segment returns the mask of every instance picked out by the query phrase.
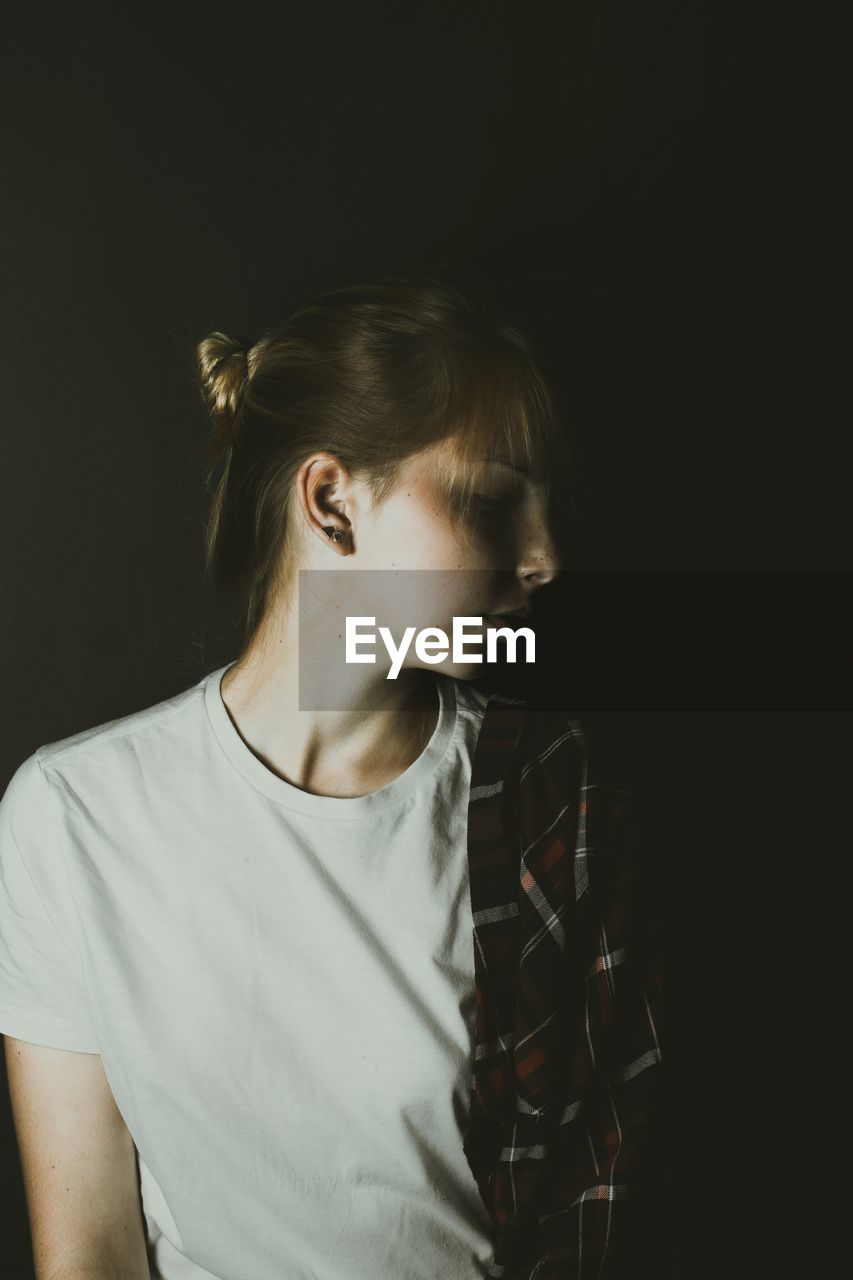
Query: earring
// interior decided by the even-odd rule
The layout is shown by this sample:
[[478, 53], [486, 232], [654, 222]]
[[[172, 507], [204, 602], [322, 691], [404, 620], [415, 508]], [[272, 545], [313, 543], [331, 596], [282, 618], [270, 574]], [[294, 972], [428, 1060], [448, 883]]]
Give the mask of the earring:
[[344, 533], [340, 530], [337, 529], [332, 526], [327, 526], [323, 528], [324, 533], [336, 543], [342, 542], [344, 538]]

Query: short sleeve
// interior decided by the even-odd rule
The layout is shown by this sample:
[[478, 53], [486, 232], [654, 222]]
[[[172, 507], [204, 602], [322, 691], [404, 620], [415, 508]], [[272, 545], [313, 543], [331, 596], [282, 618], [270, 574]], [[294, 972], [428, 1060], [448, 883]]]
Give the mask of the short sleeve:
[[99, 1052], [97, 1040], [89, 1015], [81, 971], [75, 912], [63, 847], [62, 792], [44, 776], [37, 751], [18, 767], [0, 801], [0, 1034], [47, 1046], [86, 1052]]

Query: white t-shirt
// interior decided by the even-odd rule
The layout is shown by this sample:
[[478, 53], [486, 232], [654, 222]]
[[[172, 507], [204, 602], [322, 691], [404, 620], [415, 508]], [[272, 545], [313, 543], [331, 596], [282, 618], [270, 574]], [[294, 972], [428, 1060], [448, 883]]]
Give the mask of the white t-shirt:
[[136, 1144], [152, 1275], [171, 1280], [475, 1280], [493, 1255], [490, 1222], [461, 1145], [471, 1088], [475, 1025], [473, 930], [467, 857], [467, 808], [471, 763], [487, 698], [465, 682], [437, 674], [440, 716], [427, 748], [405, 772], [375, 793], [350, 799], [312, 795], [279, 778], [244, 743], [220, 695], [223, 666], [169, 700], [38, 749], [17, 769], [0, 804], [0, 1032], [35, 1043], [100, 1054], [113, 1094]]

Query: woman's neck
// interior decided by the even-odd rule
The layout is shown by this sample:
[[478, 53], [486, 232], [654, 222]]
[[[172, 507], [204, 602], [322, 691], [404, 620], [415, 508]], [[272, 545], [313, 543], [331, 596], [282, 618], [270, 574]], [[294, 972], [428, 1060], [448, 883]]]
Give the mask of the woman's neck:
[[[359, 663], [347, 669], [345, 681], [333, 670], [324, 684], [316, 679], [317, 652], [310, 653], [313, 679], [306, 681], [299, 665], [299, 638], [292, 618], [269, 622], [249, 648], [226, 673], [221, 684], [222, 700], [243, 741], [265, 765], [294, 786], [315, 794], [350, 798], [378, 790], [406, 770], [423, 752], [437, 726], [439, 702], [433, 673], [420, 669], [403, 670], [395, 681], [387, 680], [381, 667]], [[306, 687], [315, 688], [325, 688], [321, 707], [310, 695], [306, 706]]]

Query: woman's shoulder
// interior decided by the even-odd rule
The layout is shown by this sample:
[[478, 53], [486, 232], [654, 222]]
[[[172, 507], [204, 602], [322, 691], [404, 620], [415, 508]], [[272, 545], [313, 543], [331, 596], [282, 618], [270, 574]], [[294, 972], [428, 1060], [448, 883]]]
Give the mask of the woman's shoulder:
[[208, 677], [204, 676], [191, 685], [152, 704], [99, 723], [61, 738], [42, 743], [19, 768], [26, 779], [40, 774], [50, 783], [73, 785], [88, 775], [101, 777], [114, 766], [131, 763], [135, 768], [144, 767], [145, 760], [163, 754], [164, 747], [170, 743], [176, 753], [195, 735], [197, 713], [203, 710], [203, 686]]

